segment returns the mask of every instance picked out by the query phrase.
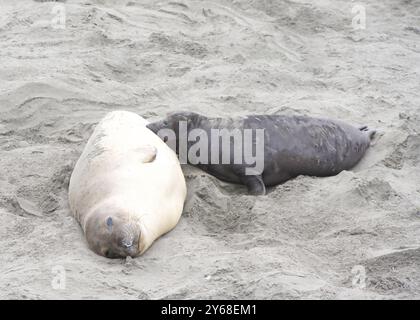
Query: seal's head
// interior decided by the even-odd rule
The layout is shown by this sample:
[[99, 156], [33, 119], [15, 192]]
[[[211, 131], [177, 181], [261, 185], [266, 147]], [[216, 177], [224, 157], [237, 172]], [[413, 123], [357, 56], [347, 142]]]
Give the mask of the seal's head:
[[162, 120], [150, 123], [147, 126], [150, 130], [157, 134], [158, 134], [159, 130], [166, 129], [173, 130], [178, 137], [180, 122], [184, 122], [187, 128], [196, 127], [199, 121], [202, 117], [199, 113], [184, 111], [179, 112], [173, 112], [168, 114], [167, 117]]
[[89, 245], [94, 252], [108, 258], [123, 258], [129, 256], [134, 257], [140, 254], [142, 246], [141, 239], [141, 230], [138, 222], [130, 220], [130, 215], [122, 210], [104, 210], [104, 208], [99, 208], [91, 215], [87, 219], [85, 226], [86, 237]]

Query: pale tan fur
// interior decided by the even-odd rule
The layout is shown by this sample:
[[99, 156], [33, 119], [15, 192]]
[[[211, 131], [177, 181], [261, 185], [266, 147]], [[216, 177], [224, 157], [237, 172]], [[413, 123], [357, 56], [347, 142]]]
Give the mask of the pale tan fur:
[[75, 167], [70, 180], [69, 193], [69, 202], [72, 213], [80, 223], [84, 231], [88, 220], [99, 208], [103, 211], [110, 210], [119, 210], [127, 215], [127, 219], [139, 225], [141, 230], [138, 254], [142, 254], [157, 238], [174, 228], [181, 215], [186, 195], [186, 183], [177, 156], [163, 141], [146, 127], [147, 121], [135, 113], [123, 111], [115, 111], [108, 114], [96, 127]]

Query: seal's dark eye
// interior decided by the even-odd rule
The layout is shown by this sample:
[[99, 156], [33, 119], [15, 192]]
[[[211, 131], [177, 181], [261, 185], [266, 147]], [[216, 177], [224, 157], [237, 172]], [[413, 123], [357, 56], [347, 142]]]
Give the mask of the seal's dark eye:
[[113, 222], [112, 218], [110, 217], [109, 216], [107, 220], [106, 219], [106, 223], [108, 227], [108, 228], [112, 228]]

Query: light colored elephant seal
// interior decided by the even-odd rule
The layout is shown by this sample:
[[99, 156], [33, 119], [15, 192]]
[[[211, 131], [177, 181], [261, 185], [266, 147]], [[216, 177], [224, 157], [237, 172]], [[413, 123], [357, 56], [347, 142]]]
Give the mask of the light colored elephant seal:
[[186, 194], [186, 183], [176, 154], [156, 135], [146, 127], [147, 121], [135, 113], [123, 111], [115, 111], [108, 114], [96, 127], [76, 165], [70, 179], [69, 192], [69, 200], [71, 211], [80, 224], [85, 234], [90, 248], [98, 254], [110, 258], [114, 258], [130, 256], [134, 257], [143, 254], [155, 240], [175, 227], [181, 215]]

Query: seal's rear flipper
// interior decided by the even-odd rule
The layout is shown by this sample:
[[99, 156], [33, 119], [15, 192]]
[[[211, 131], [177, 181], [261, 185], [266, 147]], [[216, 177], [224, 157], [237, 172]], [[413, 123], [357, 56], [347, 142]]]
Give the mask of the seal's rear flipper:
[[255, 176], [257, 175], [246, 175], [242, 177], [242, 181], [246, 186], [248, 190], [248, 192], [252, 195], [264, 195], [266, 194], [266, 190], [265, 185], [261, 176], [261, 175]]

